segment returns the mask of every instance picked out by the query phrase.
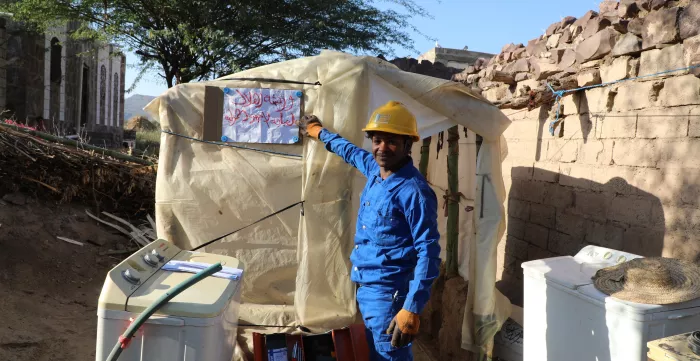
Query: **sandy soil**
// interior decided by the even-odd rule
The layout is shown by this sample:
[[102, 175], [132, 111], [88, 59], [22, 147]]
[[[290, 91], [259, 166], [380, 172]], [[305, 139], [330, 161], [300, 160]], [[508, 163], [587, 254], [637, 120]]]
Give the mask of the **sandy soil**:
[[[120, 261], [119, 256], [99, 255], [109, 250], [126, 249], [128, 240], [97, 224], [84, 213], [85, 208], [73, 205], [53, 205], [15, 195], [0, 202], [0, 296], [0, 360], [30, 361], [83, 361], [94, 360], [96, 327], [96, 305], [106, 272]], [[57, 235], [85, 243], [83, 247], [59, 240]]]

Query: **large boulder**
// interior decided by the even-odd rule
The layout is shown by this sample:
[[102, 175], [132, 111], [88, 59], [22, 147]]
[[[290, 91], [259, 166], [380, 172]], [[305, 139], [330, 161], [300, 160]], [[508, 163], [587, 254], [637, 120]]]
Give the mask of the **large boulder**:
[[596, 17], [589, 20], [584, 27], [582, 34], [583, 38], [586, 39], [594, 35], [603, 29], [611, 25], [611, 21], [609, 19], [602, 17]]
[[577, 20], [575, 17], [569, 16], [567, 16], [563, 18], [560, 24], [561, 29], [563, 29], [570, 26], [572, 24]]
[[652, 0], [650, 5], [652, 10], [657, 10], [667, 6], [670, 2], [670, 0]]
[[530, 64], [527, 58], [523, 58], [511, 63], [510, 63], [505, 66], [503, 70], [510, 73], [515, 74], [523, 72], [526, 73], [530, 71]]
[[651, 10], [651, 6], [652, 0], [637, 0], [635, 1], [640, 9], [643, 9], [649, 11]]
[[577, 82], [579, 87], [583, 87], [587, 86], [596, 85], [601, 83], [601, 79], [600, 70], [594, 68], [592, 69], [587, 69], [577, 74]]
[[550, 76], [560, 72], [561, 71], [558, 66], [546, 60], [542, 59], [534, 59], [534, 58], [530, 60], [530, 66], [532, 70], [533, 75], [533, 79], [538, 80], [542, 80], [546, 79]]
[[616, 11], [618, 7], [619, 3], [615, 0], [603, 0], [599, 5], [599, 9], [600, 13], [606, 13]]
[[585, 15], [578, 19], [573, 23], [573, 25], [583, 27], [587, 24], [589, 20], [598, 16], [598, 13], [592, 10], [589, 10]]
[[513, 49], [511, 48], [515, 47], [515, 45], [514, 43], [510, 43], [505, 45], [504, 45], [501, 50], [501, 53], [510, 52], [512, 52]]
[[611, 27], [612, 25], [613, 29], [622, 34], [624, 34], [628, 33], [628, 25], [630, 21], [626, 19], [622, 19], [618, 18], [616, 20], [612, 21]]
[[531, 75], [528, 73], [519, 73], [515, 75], [515, 81], [518, 82], [524, 81], [530, 79]]
[[558, 32], [561, 28], [561, 22], [557, 22], [552, 24], [546, 29], [545, 35], [550, 36]]
[[627, 19], [636, 17], [640, 10], [637, 4], [633, 1], [629, 2], [621, 2], [617, 10], [617, 15], [621, 18], [625, 18]]
[[529, 41], [527, 47], [526, 46], [526, 51], [529, 56], [534, 56], [539, 57], [541, 53], [542, 53], [547, 51], [546, 44], [546, 40], [538, 38], [537, 39], [533, 39]]
[[643, 32], [644, 24], [644, 19], [640, 18], [636, 18], [631, 20], [630, 20], [627, 26], [627, 28], [628, 32], [638, 36], [641, 36]]
[[700, 0], [692, 0], [688, 5], [682, 12], [678, 21], [679, 27], [680, 38], [684, 40], [686, 39], [700, 34]]
[[525, 57], [526, 53], [526, 49], [523, 47], [516, 49], [513, 53], [513, 59], [520, 59]]
[[620, 56], [627, 55], [637, 54], [641, 52], [641, 47], [642, 39], [635, 35], [631, 33], [623, 34], [616, 43], [612, 51], [612, 56], [616, 57]]
[[677, 8], [663, 9], [651, 13], [644, 18], [642, 33], [642, 38], [643, 42], [642, 46], [643, 50], [650, 49], [662, 44], [669, 44], [677, 42], [679, 38], [679, 32], [676, 23], [680, 9], [676, 7]]
[[561, 36], [559, 40], [558, 47], [564, 47], [566, 43], [567, 44], [571, 43], [572, 41], [572, 35], [570, 27], [566, 27], [562, 33], [561, 32]]
[[588, 61], [602, 58], [611, 52], [615, 45], [619, 34], [610, 28], [606, 28], [580, 43], [576, 48], [576, 59], [578, 63], [584, 63]]
[[551, 50], [551, 55], [550, 59], [556, 64], [560, 64], [563, 56], [568, 49], [560, 48], [556, 49]]
[[553, 35], [549, 37], [546, 44], [548, 48], [552, 49], [553, 48], [557, 48], [558, 45], [561, 37], [563, 35], [560, 33], [556, 33], [558, 34], [553, 34]]
[[490, 81], [495, 82], [499, 82], [514, 85], [516, 82], [513, 75], [511, 73], [490, 69], [492, 70], [487, 70], [485, 78]]
[[576, 62], [576, 51], [575, 51], [571, 49], [566, 49], [562, 55], [562, 56], [558, 64], [559, 69], [563, 70], [574, 66]]

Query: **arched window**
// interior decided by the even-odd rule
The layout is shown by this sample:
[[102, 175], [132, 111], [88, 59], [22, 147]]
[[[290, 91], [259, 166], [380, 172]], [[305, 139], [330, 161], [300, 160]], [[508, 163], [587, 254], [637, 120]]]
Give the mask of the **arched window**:
[[106, 111], [106, 67], [102, 64], [100, 71], [100, 113], [99, 124], [105, 125], [106, 123], [105, 113]]
[[50, 58], [50, 82], [60, 83], [62, 78], [61, 63], [62, 47], [59, 40], [55, 37], [51, 39]]
[[113, 125], [116, 127], [120, 126], [118, 107], [120, 97], [119, 96], [119, 77], [118, 73], [114, 73], [113, 80], [113, 111], [112, 109]]

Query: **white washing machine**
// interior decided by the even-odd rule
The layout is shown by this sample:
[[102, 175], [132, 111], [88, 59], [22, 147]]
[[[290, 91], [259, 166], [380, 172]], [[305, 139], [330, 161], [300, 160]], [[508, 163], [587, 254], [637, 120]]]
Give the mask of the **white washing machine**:
[[524, 277], [524, 336], [523, 361], [647, 361], [647, 342], [668, 336], [693, 331], [700, 328], [700, 299], [678, 304], [666, 305], [650, 305], [621, 301], [604, 294], [596, 289], [591, 278], [598, 269], [641, 256], [601, 247], [587, 246], [575, 256], [557, 257], [523, 263]]
[[[120, 356], [118, 361], [229, 361], [233, 358], [236, 341], [242, 277], [234, 280], [209, 276], [185, 290], [157, 311], [141, 328]], [[164, 240], [156, 240], [127, 258], [108, 273], [98, 304], [98, 323], [96, 349], [96, 361], [104, 361], [130, 323], [168, 290], [191, 277], [194, 273], [164, 271], [163, 266], [171, 260], [214, 264], [221, 261], [222, 266], [243, 270], [243, 265], [235, 258], [218, 255], [185, 251]]]

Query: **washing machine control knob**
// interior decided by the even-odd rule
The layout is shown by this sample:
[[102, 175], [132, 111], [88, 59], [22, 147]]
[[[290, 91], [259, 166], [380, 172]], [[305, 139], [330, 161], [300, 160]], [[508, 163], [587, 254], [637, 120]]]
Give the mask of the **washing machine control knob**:
[[159, 253], [158, 252], [156, 249], [154, 249], [151, 251], [151, 255], [155, 257], [159, 262], [163, 262], [165, 258], [164, 256]]
[[144, 262], [148, 265], [152, 267], [156, 267], [158, 265], [158, 261], [157, 261], [155, 256], [153, 256], [150, 254], [145, 254], [143, 257]]
[[139, 283], [140, 279], [140, 278], [137, 272], [130, 269], [126, 269], [122, 271], [122, 275], [125, 280], [130, 283], [135, 285]]

